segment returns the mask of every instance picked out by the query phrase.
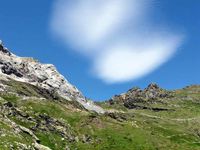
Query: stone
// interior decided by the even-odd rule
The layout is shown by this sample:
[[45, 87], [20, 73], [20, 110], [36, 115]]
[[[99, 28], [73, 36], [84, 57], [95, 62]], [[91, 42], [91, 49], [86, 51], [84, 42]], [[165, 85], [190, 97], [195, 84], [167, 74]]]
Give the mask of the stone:
[[39, 144], [37, 143], [38, 142], [34, 143], [34, 148], [37, 150], [52, 150], [50, 148], [43, 145]]
[[5, 105], [3, 106], [12, 107], [13, 107], [13, 104], [11, 102], [7, 102], [3, 104]]
[[89, 143], [91, 141], [91, 137], [88, 135], [83, 135], [82, 138], [82, 142], [85, 143]]

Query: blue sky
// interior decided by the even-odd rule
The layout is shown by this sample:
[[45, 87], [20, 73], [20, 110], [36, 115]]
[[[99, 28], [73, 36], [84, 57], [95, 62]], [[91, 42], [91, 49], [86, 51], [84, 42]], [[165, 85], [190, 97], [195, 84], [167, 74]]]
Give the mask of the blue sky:
[[[64, 7], [77, 9], [76, 6], [80, 0], [75, 4], [70, 0], [63, 4], [62, 0], [52, 1], [54, 0], [31, 1], [23, 0], [17, 1], [5, 0], [7, 1], [0, 0], [1, 4], [0, 15], [0, 37], [4, 42], [6, 46], [16, 54], [22, 56], [30, 56], [35, 58], [44, 63], [53, 63], [58, 69], [67, 79], [81, 90], [87, 97], [97, 100], [101, 100], [126, 91], [133, 86], [138, 86], [143, 88], [152, 82], [158, 83], [161, 87], [169, 89], [174, 89], [183, 87], [187, 85], [200, 83], [200, 70], [199, 72], [200, 60], [199, 58], [200, 54], [200, 14], [199, 16], [200, 1], [196, 0], [191, 1], [187, 0], [164, 0], [160, 1], [156, 0], [152, 0], [150, 4], [141, 3], [142, 8], [139, 7], [130, 9], [143, 13], [147, 13], [148, 15], [143, 16], [144, 21], [138, 21], [131, 18], [129, 22], [130, 27], [125, 26], [120, 30], [122, 34], [117, 33], [116, 36], [111, 36], [110, 30], [117, 26], [118, 22], [105, 30], [105, 28], [91, 28], [90, 24], [95, 22], [89, 20], [87, 27], [96, 33], [95, 35], [87, 30], [79, 30], [80, 36], [78, 37], [76, 31], [70, 28], [70, 34], [68, 29], [62, 27], [70, 24], [64, 24], [64, 26], [52, 26], [55, 22], [61, 25], [59, 21], [69, 21], [68, 18], [62, 18], [62, 12], [57, 12], [56, 7], [60, 8], [58, 1]], [[136, 46], [132, 44], [135, 38], [141, 39], [148, 37], [153, 38], [154, 32], [158, 33], [158, 40], [153, 40], [156, 46], [161, 43], [161, 47], [167, 48], [175, 42], [170, 39], [177, 39], [181, 38], [181, 42], [171, 49], [167, 49], [164, 51], [172, 51], [169, 58], [166, 53], [161, 53], [164, 62], [154, 61], [159, 56], [150, 55], [153, 59], [148, 58], [142, 61], [152, 62], [152, 67], [143, 65], [144, 71], [136, 66], [144, 64], [138, 63], [141, 59], [136, 62], [131, 60], [126, 63], [122, 63], [122, 67], [126, 70], [116, 70], [113, 66], [116, 62], [106, 54], [111, 53], [111, 56], [118, 56], [111, 52], [107, 52], [106, 49], [111, 49], [115, 46], [120, 47], [114, 42], [121, 43], [125, 38], [132, 42], [125, 41], [128, 47], [136, 49]], [[83, 28], [75, 20], [74, 24], [79, 28]], [[128, 50], [126, 55], [120, 51], [119, 54], [125, 56], [129, 55]], [[134, 14], [134, 12], [129, 12], [124, 16], [131, 16], [130, 13]], [[126, 76], [119, 74], [127, 71]], [[111, 11], [114, 15], [119, 12]], [[142, 34], [146, 35], [143, 37], [137, 37]], [[142, 32], [137, 33], [135, 32], [142, 29]], [[141, 45], [148, 45], [148, 41]], [[164, 28], [166, 33], [161, 32]], [[133, 23], [138, 22], [139, 26]], [[92, 42], [91, 39], [98, 39]], [[105, 32], [105, 37], [101, 34]], [[164, 38], [164, 42], [159, 40]], [[72, 12], [63, 12], [67, 14]], [[64, 36], [60, 33], [66, 33]], [[128, 32], [130, 36], [126, 36]], [[132, 35], [136, 36], [132, 39]], [[140, 39], [138, 43], [142, 43]], [[142, 50], [146, 50], [144, 46]], [[104, 20], [104, 15], [101, 20]], [[147, 32], [144, 33], [144, 28]], [[139, 56], [133, 59], [136, 60]], [[133, 72], [128, 70], [135, 70]]]

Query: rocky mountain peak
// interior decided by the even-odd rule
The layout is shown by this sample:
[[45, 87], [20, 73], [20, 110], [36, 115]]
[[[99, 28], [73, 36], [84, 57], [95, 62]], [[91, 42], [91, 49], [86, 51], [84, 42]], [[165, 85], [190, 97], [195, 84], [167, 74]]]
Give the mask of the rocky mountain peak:
[[147, 91], [152, 90], [157, 90], [161, 89], [156, 83], [152, 83], [148, 85], [146, 89]]
[[130, 108], [134, 108], [136, 107], [136, 103], [145, 103], [149, 101], [150, 102], [154, 101], [155, 102], [156, 100], [163, 99], [170, 97], [171, 95], [170, 91], [165, 90], [161, 88], [156, 84], [155, 83], [151, 83], [143, 90], [138, 87], [134, 87], [127, 91], [127, 92], [120, 95], [117, 95], [113, 97], [113, 98], [109, 100], [110, 104], [116, 104], [114, 103], [120, 104], [120, 103], [124, 105], [125, 107]]
[[73, 101], [74, 100], [81, 104], [83, 106], [88, 110], [94, 111], [100, 113], [104, 113], [104, 110], [100, 107], [95, 105], [93, 102], [87, 101], [80, 91], [68, 81], [59, 73], [54, 65], [50, 64], [43, 64], [36, 60], [32, 58], [26, 57], [20, 57], [13, 54], [6, 48], [4, 46], [1, 40], [0, 45], [0, 80], [3, 76], [5, 80], [5, 78], [28, 83], [58, 94], [60, 96], [69, 101]]
[[2, 40], [0, 40], [0, 52], [4, 53], [10, 56], [11, 54], [11, 52], [5, 47], [4, 46]]

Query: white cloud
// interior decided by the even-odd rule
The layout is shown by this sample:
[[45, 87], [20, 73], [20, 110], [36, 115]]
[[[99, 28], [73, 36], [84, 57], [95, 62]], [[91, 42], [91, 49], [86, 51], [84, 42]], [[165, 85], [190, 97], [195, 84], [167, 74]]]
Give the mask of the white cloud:
[[62, 38], [68, 43], [70, 42], [76, 46], [80, 46], [78, 50], [81, 51], [85, 50], [89, 50], [93, 51], [96, 49], [95, 47], [105, 44], [106, 41], [110, 39], [110, 37], [116, 35], [116, 31], [119, 31], [123, 27], [124, 27], [129, 20], [136, 22], [136, 21], [142, 13], [144, 11], [137, 11], [144, 8], [141, 4], [143, 0], [139, 0], [142, 1], [133, 5], [133, 2], [138, 0], [75, 0], [77, 1], [71, 0], [57, 0], [57, 1], [54, 7], [53, 15], [52, 19], [51, 26], [54, 32], [55, 33]]
[[108, 48], [105, 52], [98, 56], [99, 57], [95, 60], [94, 67], [94, 73], [99, 76], [98, 77], [102, 79], [108, 83], [123, 82], [136, 79], [145, 75], [149, 73], [158, 67], [172, 56], [177, 48], [180, 42], [181, 38], [177, 37], [170, 36], [166, 38], [160, 37], [156, 39], [150, 43], [142, 45], [135, 45], [132, 43], [125, 44], [120, 43], [112, 46]]
[[54, 34], [65, 42], [74, 46], [76, 50], [87, 56], [90, 60], [91, 58], [93, 74], [108, 83], [125, 82], [139, 78], [151, 72], [168, 60], [182, 43], [182, 36], [168, 31], [163, 31], [157, 28], [151, 21], [150, 15], [148, 18], [148, 10], [151, 5], [151, 0], [75, 0], [77, 1], [71, 0], [66, 1], [64, 0], [57, 0], [54, 7], [51, 25], [52, 30]]

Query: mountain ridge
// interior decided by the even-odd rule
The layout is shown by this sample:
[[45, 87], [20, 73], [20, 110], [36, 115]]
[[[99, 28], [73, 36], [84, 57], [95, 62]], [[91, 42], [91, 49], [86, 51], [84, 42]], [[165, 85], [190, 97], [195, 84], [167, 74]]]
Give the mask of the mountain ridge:
[[64, 76], [63, 76], [59, 73], [54, 65], [50, 64], [43, 64], [36, 60], [32, 58], [26, 57], [21, 57], [17, 56], [9, 51], [3, 44], [2, 40], [0, 43], [0, 72], [1, 76], [5, 76], [8, 78], [19, 81], [24, 82], [41, 87], [50, 91], [56, 92], [62, 97], [69, 101], [73, 99], [80, 103], [82, 105], [87, 109], [91, 111], [95, 111], [99, 113], [104, 113], [104, 110], [98, 106], [97, 106], [91, 101], [86, 100], [85, 98], [79, 90], [74, 86], [67, 81]]
[[123, 150], [199, 150], [200, 148], [200, 85], [193, 85], [177, 90], [166, 90], [153, 83], [149, 84], [145, 89], [134, 87], [124, 93], [115, 96], [105, 101], [95, 103], [86, 99], [77, 88], [70, 84], [63, 76], [59, 74], [54, 66], [47, 64], [42, 64], [32, 58], [23, 57], [19, 57], [13, 54], [0, 42], [0, 150]]

